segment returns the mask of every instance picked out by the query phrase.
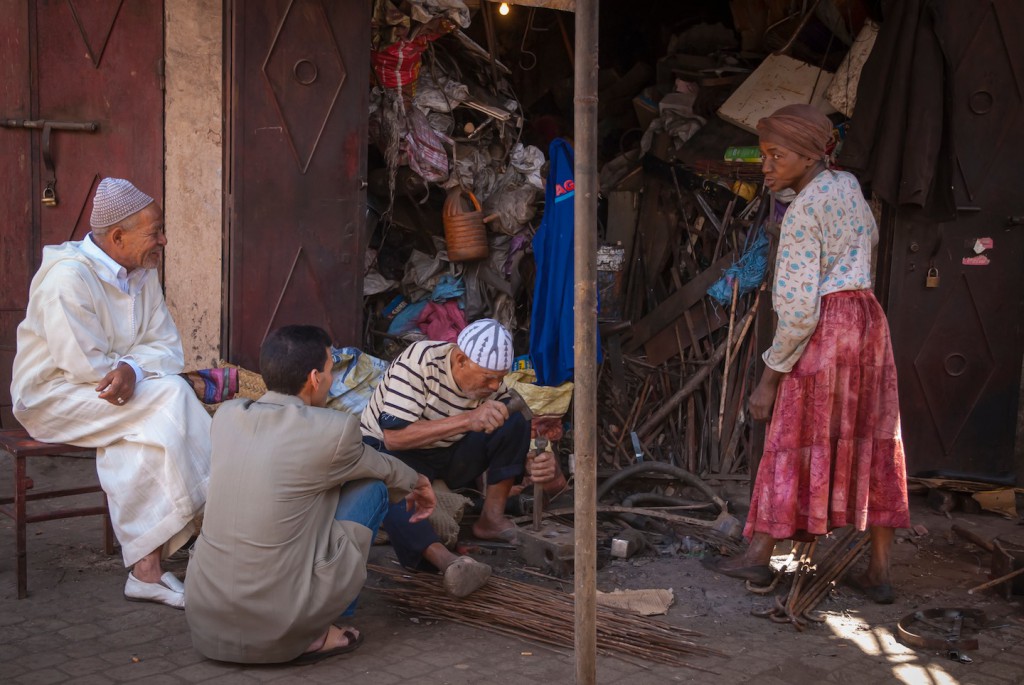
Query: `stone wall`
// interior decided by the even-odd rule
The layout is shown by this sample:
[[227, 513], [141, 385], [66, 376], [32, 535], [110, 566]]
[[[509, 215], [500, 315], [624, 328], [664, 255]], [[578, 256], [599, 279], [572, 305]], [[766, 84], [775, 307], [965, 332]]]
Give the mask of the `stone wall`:
[[166, 300], [182, 336], [186, 369], [209, 367], [220, 356], [222, 307], [223, 177], [222, 123], [223, 99], [222, 56], [223, 52], [222, 3], [218, 0], [165, 0], [165, 165], [165, 222], [169, 245], [166, 253], [165, 274]]

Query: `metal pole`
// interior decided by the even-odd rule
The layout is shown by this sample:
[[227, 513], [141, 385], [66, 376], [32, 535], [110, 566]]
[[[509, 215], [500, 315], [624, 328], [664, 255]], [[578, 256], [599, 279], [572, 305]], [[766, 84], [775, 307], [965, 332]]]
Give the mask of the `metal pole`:
[[575, 22], [574, 172], [574, 269], [575, 281], [574, 304], [574, 363], [575, 537], [574, 568], [575, 610], [575, 682], [579, 685], [593, 685], [596, 681], [596, 474], [597, 298], [596, 294], [597, 200], [598, 187], [597, 152], [598, 0], [577, 0]]

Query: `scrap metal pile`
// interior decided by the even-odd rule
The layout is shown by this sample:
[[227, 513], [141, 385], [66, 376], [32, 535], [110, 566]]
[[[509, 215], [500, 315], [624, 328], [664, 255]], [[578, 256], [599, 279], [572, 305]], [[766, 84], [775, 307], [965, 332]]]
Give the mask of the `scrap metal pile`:
[[372, 88], [370, 119], [371, 154], [369, 180], [370, 223], [364, 289], [367, 305], [366, 347], [388, 357], [415, 339], [452, 340], [465, 322], [485, 317], [496, 318], [513, 332], [528, 324], [528, 313], [516, 308], [526, 298], [518, 266], [532, 237], [532, 223], [544, 194], [540, 171], [545, 159], [539, 148], [522, 145], [523, 113], [508, 80], [509, 70], [462, 31], [470, 25], [470, 12], [461, 0], [391, 2], [375, 0], [371, 57], [376, 85]]
[[614, 468], [651, 458], [702, 474], [746, 473], [754, 440], [745, 405], [754, 383], [755, 348], [753, 326], [763, 290], [761, 286], [767, 264], [767, 199], [750, 202], [719, 185], [708, 183], [684, 168], [668, 166], [669, 182], [648, 176], [640, 208], [624, 306], [624, 318], [630, 325], [607, 328], [608, 351], [599, 378], [599, 401], [608, 420], [599, 427], [603, 460]]
[[[754, 123], [784, 96], [829, 107], [819, 96], [825, 85], [834, 107], [849, 116], [859, 68], [876, 31], [859, 2], [828, 0], [794, 13], [788, 3], [730, 2], [728, 11], [699, 6], [673, 9], [672, 35], [658, 54], [624, 56], [614, 68], [602, 66], [599, 81], [600, 216], [598, 262], [599, 319], [604, 360], [600, 367], [598, 427], [601, 465], [613, 470], [650, 459], [721, 480], [749, 478], [759, 454], [760, 435], [745, 409], [771, 327], [770, 292], [762, 284], [770, 257], [771, 230], [778, 217], [763, 194]], [[365, 310], [364, 348], [387, 359], [416, 339], [453, 340], [465, 323], [485, 316], [497, 319], [514, 333], [517, 352], [527, 355], [537, 267], [530, 247], [544, 211], [546, 153], [526, 140], [542, 145], [570, 130], [572, 49], [566, 22], [556, 10], [531, 8], [499, 21], [493, 4], [455, 0], [375, 0], [371, 41], [375, 83], [370, 100], [369, 221], [364, 283]], [[572, 432], [558, 447], [567, 464]], [[829, 71], [846, 69], [840, 82]]]

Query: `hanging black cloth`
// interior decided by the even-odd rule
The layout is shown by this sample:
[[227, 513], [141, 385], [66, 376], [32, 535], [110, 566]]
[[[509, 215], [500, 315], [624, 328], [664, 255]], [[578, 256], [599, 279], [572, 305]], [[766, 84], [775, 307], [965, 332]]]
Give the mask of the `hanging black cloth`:
[[883, 5], [884, 18], [877, 40], [861, 74], [850, 134], [842, 149], [839, 163], [856, 171], [865, 185], [890, 205], [918, 207], [925, 218], [935, 221], [951, 221], [957, 216], [954, 195], [954, 159], [952, 116], [952, 73], [941, 40], [946, 0], [890, 0]]

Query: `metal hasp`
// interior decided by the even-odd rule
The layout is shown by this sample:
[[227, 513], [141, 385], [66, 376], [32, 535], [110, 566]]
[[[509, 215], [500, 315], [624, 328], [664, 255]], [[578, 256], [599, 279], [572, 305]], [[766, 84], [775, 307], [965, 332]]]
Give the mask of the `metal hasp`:
[[90, 132], [96, 132], [99, 128], [98, 122], [69, 122], [63, 121], [12, 119], [1, 119], [0, 126], [8, 128], [42, 129], [42, 153], [47, 176], [47, 183], [42, 193], [41, 201], [44, 206], [51, 207], [57, 206], [56, 183], [55, 168], [51, 148], [51, 132], [55, 130]]
[[901, 618], [897, 625], [897, 639], [905, 646], [936, 651], [946, 651], [949, 658], [960, 661], [970, 662], [969, 658], [960, 653], [966, 650], [977, 650], [979, 646], [978, 640], [973, 634], [986, 627], [987, 619], [984, 613], [978, 610], [954, 608], [935, 608], [913, 612]]

